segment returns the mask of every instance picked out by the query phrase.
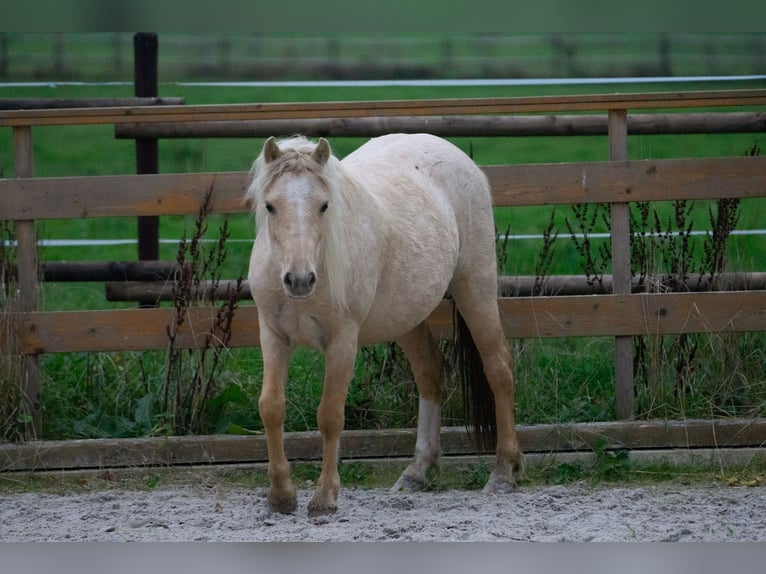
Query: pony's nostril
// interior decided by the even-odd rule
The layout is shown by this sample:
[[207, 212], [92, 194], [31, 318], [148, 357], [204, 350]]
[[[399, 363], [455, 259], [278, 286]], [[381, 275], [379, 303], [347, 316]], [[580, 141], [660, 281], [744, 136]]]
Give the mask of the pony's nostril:
[[309, 288], [313, 288], [316, 282], [316, 276], [314, 272], [309, 272], [307, 276], [307, 283]]
[[293, 288], [292, 287], [294, 283], [294, 276], [292, 272], [289, 272], [284, 275], [283, 280], [284, 284], [289, 288]]

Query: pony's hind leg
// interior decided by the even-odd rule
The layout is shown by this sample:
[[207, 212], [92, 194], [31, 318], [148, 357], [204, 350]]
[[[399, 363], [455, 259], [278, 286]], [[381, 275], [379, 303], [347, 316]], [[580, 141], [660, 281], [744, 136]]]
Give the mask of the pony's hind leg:
[[408, 465], [392, 488], [395, 491], [415, 491], [424, 489], [427, 469], [439, 463], [441, 418], [440, 387], [443, 376], [443, 357], [425, 321], [411, 331], [396, 340], [402, 348], [412, 368], [419, 394], [419, 407], [416, 446], [413, 461]]
[[496, 281], [486, 281], [484, 289], [477, 288], [480, 283], [474, 276], [473, 281], [469, 280], [455, 285], [450, 289], [458, 309], [466, 323], [481, 358], [484, 373], [494, 396], [496, 428], [496, 464], [484, 489], [485, 493], [507, 492], [515, 487], [515, 477], [523, 472], [523, 458], [519, 445], [515, 428], [514, 415], [514, 390], [513, 357], [505, 337], [496, 300]]

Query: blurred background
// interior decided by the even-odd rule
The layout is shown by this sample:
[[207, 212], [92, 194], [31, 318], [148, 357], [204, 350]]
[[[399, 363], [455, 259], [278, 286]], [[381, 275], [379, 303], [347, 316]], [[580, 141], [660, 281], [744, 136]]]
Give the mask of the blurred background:
[[[159, 81], [217, 81], [321, 80], [501, 78], [565, 78], [750, 75], [766, 75], [766, 33], [734, 34], [663, 33], [486, 35], [473, 33], [464, 35], [434, 33], [393, 35], [324, 33], [315, 35], [211, 34], [160, 34]], [[133, 33], [4, 33], [0, 33], [0, 82], [27, 81], [133, 81]]]

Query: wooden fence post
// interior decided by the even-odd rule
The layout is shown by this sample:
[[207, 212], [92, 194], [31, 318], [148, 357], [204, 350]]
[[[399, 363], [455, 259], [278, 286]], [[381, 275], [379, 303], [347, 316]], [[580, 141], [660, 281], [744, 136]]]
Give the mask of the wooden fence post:
[[[37, 253], [37, 241], [35, 220], [20, 220], [15, 222], [17, 241], [17, 257], [20, 300], [20, 311], [26, 316], [37, 309], [39, 287]], [[21, 389], [22, 393], [22, 414], [29, 417], [25, 424], [24, 434], [27, 439], [40, 438], [42, 430], [41, 385], [39, 366], [39, 354], [23, 356]], [[33, 176], [33, 159], [31, 127], [27, 126], [13, 127], [14, 164], [16, 178], [27, 178]]]
[[[134, 85], [136, 97], [157, 97], [158, 93], [157, 81], [158, 75], [158, 42], [157, 35], [152, 33], [137, 33], [134, 37]], [[138, 221], [138, 260], [157, 260], [159, 256], [159, 216], [139, 216]], [[136, 173], [141, 174], [154, 174], [159, 173], [158, 142], [157, 138], [137, 138], [135, 142], [136, 154]]]
[[[630, 236], [629, 203], [611, 203], [611, 237], [613, 293], [623, 295], [631, 293]], [[631, 419], [634, 415], [634, 399], [632, 337], [619, 335], [615, 340], [615, 377], [616, 415], [617, 419]], [[610, 110], [608, 117], [609, 151], [610, 161], [628, 161], [627, 141], [627, 110]]]

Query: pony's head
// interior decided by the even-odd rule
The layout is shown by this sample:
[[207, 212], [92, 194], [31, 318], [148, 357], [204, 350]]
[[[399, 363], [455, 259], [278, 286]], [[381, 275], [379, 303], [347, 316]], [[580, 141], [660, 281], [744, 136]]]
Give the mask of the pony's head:
[[251, 171], [253, 178], [247, 193], [255, 208], [258, 233], [268, 233], [272, 255], [280, 270], [280, 280], [287, 296], [294, 298], [308, 298], [314, 294], [318, 281], [327, 281], [335, 303], [345, 305], [345, 270], [343, 266], [343, 221], [344, 203], [339, 188], [340, 165], [332, 155], [329, 143], [323, 137], [316, 145], [301, 136], [278, 142], [272, 137], [267, 140]]

